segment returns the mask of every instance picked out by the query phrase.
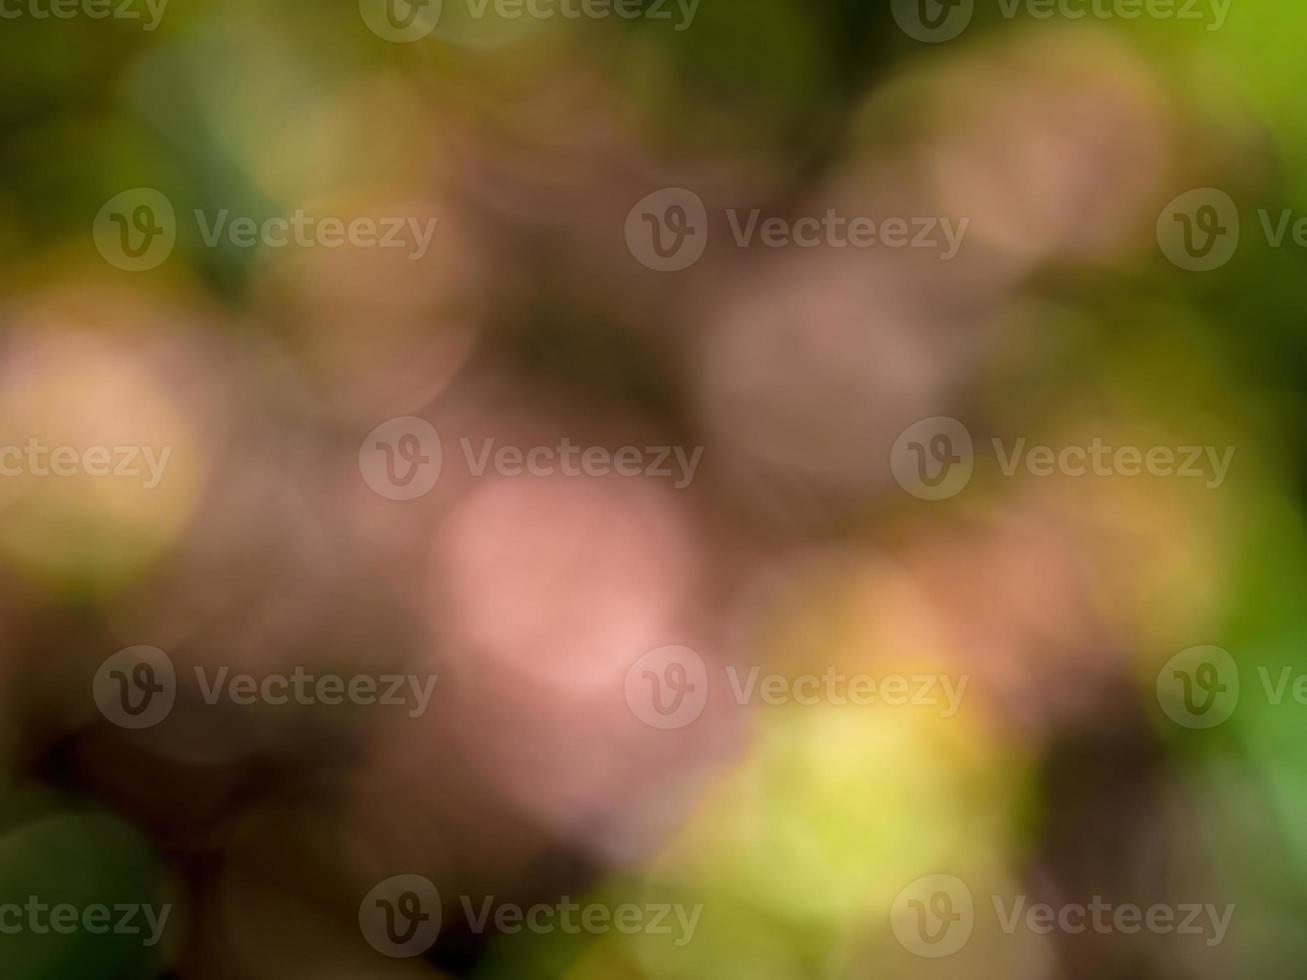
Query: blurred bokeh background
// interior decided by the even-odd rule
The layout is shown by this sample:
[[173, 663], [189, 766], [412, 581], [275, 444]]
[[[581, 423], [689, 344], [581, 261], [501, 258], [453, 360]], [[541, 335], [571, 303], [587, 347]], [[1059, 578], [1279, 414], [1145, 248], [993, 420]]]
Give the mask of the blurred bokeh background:
[[[1258, 672], [1307, 671], [1303, 521], [1307, 483], [1307, 250], [1263, 234], [1257, 213], [1307, 215], [1307, 106], [1300, 91], [1307, 11], [1287, 0], [1232, 0], [1222, 17], [1072, 16], [981, 0], [956, 38], [921, 41], [889, 0], [700, 0], [691, 18], [503, 17], [448, 0], [433, 31], [409, 43], [380, 36], [370, 1], [174, 0], [157, 17], [37, 17], [23, 0], [0, 23], [0, 445], [171, 447], [162, 480], [21, 472], [0, 481], [0, 902], [168, 903], [167, 935], [0, 934], [0, 977], [11, 978], [531, 978], [1201, 978], [1296, 976], [1307, 947], [1305, 704], [1267, 697]], [[264, 675], [297, 669], [340, 674], [437, 674], [436, 695], [420, 716], [377, 706], [207, 703], [189, 678], [195, 669]], [[962, 249], [738, 246], [724, 213], [951, 217], [969, 221]], [[1172, 475], [1006, 476], [991, 442], [1236, 448], [1220, 486]], [[968, 680], [960, 707], [738, 702], [723, 670], [944, 676]], [[698, 931], [681, 946], [658, 934], [477, 931], [458, 909], [495, 902], [701, 903]], [[1223, 942], [1174, 933], [1000, 930], [991, 897], [1042, 902], [1234, 905]], [[222, 212], [259, 221], [295, 214], [436, 219], [428, 250], [209, 244], [205, 222]], [[471, 473], [460, 444], [527, 447], [588, 446], [700, 450], [694, 480]], [[977, 902], [973, 938], [949, 958], [920, 957], [894, 936], [891, 907], [910, 881], [939, 872], [965, 880]], [[380, 955], [359, 931], [359, 903], [380, 880], [422, 874], [444, 897], [444, 925], [430, 950], [409, 959]], [[92, 685], [107, 657], [140, 644], [167, 651], [180, 677], [175, 708], [153, 728], [125, 729], [98, 711]], [[977, 446], [971, 483], [944, 501], [905, 493], [889, 465], [900, 432], [936, 415], [960, 420]], [[1236, 203], [1244, 232], [1231, 260], [1206, 272], [1179, 268], [1159, 245], [1158, 216], [1192, 188], [1218, 188]], [[1243, 679], [1237, 710], [1210, 729], [1177, 724], [1158, 697], [1159, 671], [1179, 653], [1206, 644], [1229, 651]], [[370, 487], [358, 455], [378, 426], [404, 416], [427, 420], [441, 436], [445, 465], [429, 493], [398, 501]], [[648, 268], [624, 235], [633, 206], [667, 187], [692, 190], [711, 218], [703, 257], [677, 272]], [[629, 670], [651, 649], [696, 650], [712, 680], [702, 714], [679, 728], [648, 725], [624, 693]], [[175, 247], [141, 272], [105, 260], [95, 225], [107, 201], [146, 187], [175, 208]]]

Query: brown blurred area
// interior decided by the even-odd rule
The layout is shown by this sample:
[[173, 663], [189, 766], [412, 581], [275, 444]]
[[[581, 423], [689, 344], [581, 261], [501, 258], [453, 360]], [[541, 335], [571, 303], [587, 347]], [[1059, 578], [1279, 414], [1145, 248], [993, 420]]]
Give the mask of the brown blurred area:
[[[980, 3], [961, 37], [928, 44], [902, 28], [903, 4], [700, 3], [683, 29], [654, 18], [500, 18], [445, 0], [437, 27], [408, 43], [374, 5], [234, 3], [167, 7], [155, 31], [119, 19], [7, 17], [0, 117], [0, 465], [0, 581], [0, 896], [168, 902], [164, 942], [0, 933], [0, 976], [231, 980], [534, 976], [647, 980], [698, 977], [1212, 977], [1285, 971], [1305, 942], [1290, 912], [1302, 891], [1303, 844], [1291, 817], [1305, 793], [1293, 706], [1269, 707], [1253, 672], [1303, 660], [1297, 258], [1243, 244], [1229, 267], [1192, 275], [1166, 263], [1157, 218], [1182, 192], [1212, 184], [1250, 202], [1294, 200], [1293, 158], [1307, 129], [1286, 107], [1287, 52], [1253, 53], [1274, 27], [1238, 9], [1219, 30], [1161, 20], [1004, 16]], [[1235, 910], [1221, 942], [1171, 931], [1004, 930], [994, 910], [1016, 895], [1028, 903], [1204, 903]], [[1218, 482], [1151, 474], [1006, 471], [1006, 445], [1233, 448]], [[489, 897], [497, 904], [700, 905], [694, 936], [480, 927], [464, 913]], [[1179, 725], [1160, 690], [1177, 653], [1208, 644], [1230, 650], [1243, 676], [1237, 712], [1219, 728]], [[972, 938], [946, 958], [914, 950], [895, 925], [910, 882], [942, 873], [966, 882], [975, 904]], [[439, 936], [415, 953], [379, 950], [363, 921], [380, 882], [422, 876], [440, 894]], [[966, 486], [934, 497], [900, 477], [915, 427], [942, 418], [968, 435]], [[690, 200], [702, 208], [698, 260], [665, 272], [659, 242]], [[304, 675], [393, 688], [400, 700], [290, 693]], [[325, 221], [354, 232], [394, 221], [400, 247], [324, 243]], [[875, 220], [879, 244], [855, 248], [825, 218]], [[792, 233], [781, 245], [738, 234], [749, 214]], [[644, 201], [675, 201], [650, 223], [648, 249], [633, 243]], [[30, 447], [73, 447], [66, 475]], [[928, 246], [888, 244], [895, 218]], [[850, 699], [849, 677], [877, 685], [875, 702]], [[254, 677], [247, 701], [212, 685]], [[293, 238], [296, 214], [314, 219], [308, 242]], [[171, 706], [142, 716], [156, 684]]]

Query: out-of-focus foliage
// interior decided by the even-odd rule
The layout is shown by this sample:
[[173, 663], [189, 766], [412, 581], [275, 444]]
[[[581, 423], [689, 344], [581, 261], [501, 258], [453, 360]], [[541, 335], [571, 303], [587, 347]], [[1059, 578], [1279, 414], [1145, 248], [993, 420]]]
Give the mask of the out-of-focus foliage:
[[[38, 894], [72, 904], [170, 902], [166, 940], [148, 948], [121, 935], [0, 934], [0, 978], [553, 977], [580, 980], [1290, 976], [1307, 951], [1299, 910], [1307, 893], [1307, 705], [1269, 699], [1260, 678], [1307, 670], [1305, 499], [1307, 484], [1307, 248], [1269, 242], [1258, 213], [1307, 215], [1307, 113], [1300, 66], [1307, 11], [1287, 0], [1232, 0], [1219, 30], [1183, 20], [1009, 16], [985, 0], [960, 38], [926, 45], [898, 28], [887, 1], [700, 0], [692, 22], [475, 18], [452, 0], [430, 38], [397, 45], [369, 30], [355, 3], [172, 2], [153, 31], [122, 18], [0, 18], [0, 446], [166, 444], [173, 454], [158, 487], [82, 475], [0, 477], [0, 904]], [[139, 643], [166, 649], [184, 679], [198, 671], [437, 672], [437, 696], [422, 717], [320, 705], [213, 707], [192, 691], [158, 729], [121, 730], [97, 713], [92, 680], [108, 655]], [[693, 189], [712, 213], [950, 215], [970, 221], [956, 260], [887, 249], [737, 247], [720, 221], [700, 262], [679, 273], [652, 272], [628, 251], [622, 228], [637, 200], [672, 186]], [[692, 646], [712, 669], [965, 675], [969, 688], [954, 716], [913, 705], [737, 705], [722, 683], [695, 724], [663, 732], [634, 718], [622, 694], [626, 669], [649, 649]], [[991, 896], [1037, 901], [1233, 903], [1233, 926], [1217, 947], [1180, 935], [1006, 934], [994, 924]], [[477, 933], [460, 922], [460, 896], [703, 905], [692, 942], [652, 934]], [[513, 445], [701, 447], [694, 481], [475, 477], [452, 464], [487, 437]], [[1147, 476], [1010, 476], [988, 446], [1029, 444], [1235, 447], [1224, 483]], [[206, 233], [218, 213], [263, 220], [294, 215], [436, 219], [429, 251], [241, 246]], [[380, 958], [358, 933], [359, 901], [376, 882], [395, 873], [425, 874], [445, 897], [446, 929], [423, 958]], [[979, 909], [972, 942], [950, 959], [917, 958], [893, 936], [890, 910], [908, 881], [944, 871], [969, 881]], [[404, 505], [372, 493], [358, 471], [359, 443], [383, 421], [427, 418], [444, 437], [445, 473], [429, 495]], [[960, 418], [977, 442], [976, 473], [963, 494], [931, 503], [902, 492], [888, 463], [900, 432], [932, 415]], [[1180, 270], [1159, 251], [1157, 217], [1183, 191], [1219, 187], [1238, 204], [1244, 234], [1232, 260], [1209, 273]], [[1209, 643], [1231, 652], [1243, 681], [1238, 710], [1210, 731], [1176, 726], [1156, 698], [1159, 671], [1180, 651]], [[128, 273], [99, 254], [92, 228], [106, 200], [152, 187], [176, 209], [176, 248], [158, 268]]]

